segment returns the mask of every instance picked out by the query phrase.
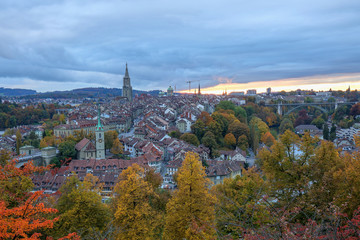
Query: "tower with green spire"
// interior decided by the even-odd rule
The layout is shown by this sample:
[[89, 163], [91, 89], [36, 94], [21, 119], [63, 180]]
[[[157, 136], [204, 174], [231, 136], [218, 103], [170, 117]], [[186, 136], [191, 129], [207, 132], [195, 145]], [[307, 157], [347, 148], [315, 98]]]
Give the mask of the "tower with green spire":
[[98, 122], [96, 128], [95, 126], [96, 144], [96, 159], [105, 159], [105, 148], [104, 133], [104, 129], [101, 123], [101, 120], [100, 107], [98, 103], [98, 117], [97, 115]]

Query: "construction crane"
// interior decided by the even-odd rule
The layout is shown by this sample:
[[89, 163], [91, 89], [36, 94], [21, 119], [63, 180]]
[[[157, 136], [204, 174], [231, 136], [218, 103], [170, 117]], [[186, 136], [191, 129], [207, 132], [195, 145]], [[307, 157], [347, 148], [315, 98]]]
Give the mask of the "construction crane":
[[189, 94], [191, 90], [191, 82], [200, 82], [200, 80], [194, 80], [192, 81], [188, 80], [190, 81], [185, 82], [189, 84]]

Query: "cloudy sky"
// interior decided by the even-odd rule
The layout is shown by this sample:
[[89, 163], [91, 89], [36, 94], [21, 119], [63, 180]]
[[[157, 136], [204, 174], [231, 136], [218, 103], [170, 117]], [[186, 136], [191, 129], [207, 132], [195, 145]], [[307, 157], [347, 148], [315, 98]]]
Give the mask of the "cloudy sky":
[[28, 88], [40, 91], [64, 90], [85, 87], [122, 87], [122, 79], [127, 61], [133, 88], [142, 90], [165, 89], [170, 85], [176, 85], [178, 91], [189, 88], [185, 81], [194, 81], [193, 86], [201, 82], [202, 87], [213, 87], [219, 84], [244, 84], [264, 82], [268, 84], [290, 80], [293, 84], [342, 83], [350, 80], [354, 84], [360, 82], [360, 0], [253, 0], [249, 1], [237, 0], [199, 0], [193, 1], [147, 0], [99, 1], [91, 0], [0, 0], [0, 87]]

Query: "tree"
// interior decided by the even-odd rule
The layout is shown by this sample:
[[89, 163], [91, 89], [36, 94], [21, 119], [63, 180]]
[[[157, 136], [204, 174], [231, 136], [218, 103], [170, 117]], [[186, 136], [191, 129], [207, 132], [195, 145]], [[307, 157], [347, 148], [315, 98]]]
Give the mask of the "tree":
[[336, 127], [333, 123], [332, 126], [330, 130], [330, 136], [329, 137], [330, 141], [334, 141], [336, 138]]
[[2, 239], [40, 239], [41, 231], [52, 228], [54, 224], [58, 219], [53, 216], [57, 211], [56, 209], [45, 207], [41, 200], [45, 197], [40, 191], [32, 193], [30, 192], [33, 188], [33, 184], [30, 177], [35, 173], [39, 173], [49, 169], [42, 167], [35, 167], [31, 161], [27, 163], [26, 162], [22, 168], [16, 168], [16, 160], [12, 160], [4, 166], [0, 165], [0, 235]]
[[73, 232], [77, 232], [82, 238], [93, 238], [95, 233], [103, 231], [110, 220], [110, 212], [108, 207], [101, 202], [100, 190], [96, 185], [98, 178], [88, 174], [82, 182], [81, 182], [76, 175], [69, 178], [59, 190], [61, 195], [56, 206], [59, 212], [59, 220], [55, 225], [54, 231], [52, 234], [56, 237]]
[[294, 125], [295, 126], [302, 125], [306, 124], [304, 125], [310, 124], [311, 120], [309, 116], [308, 115], [307, 111], [305, 109], [301, 109], [303, 110], [300, 110], [298, 114], [298, 118], [295, 120]]
[[16, 152], [18, 156], [20, 152], [20, 148], [22, 145], [22, 136], [19, 129], [18, 131], [17, 129], [16, 136]]
[[329, 129], [327, 123], [325, 123], [323, 127], [323, 139], [325, 140], [329, 140]]
[[116, 138], [113, 143], [112, 146], [111, 150], [110, 151], [111, 153], [116, 155], [121, 154], [123, 153], [124, 147], [118, 138]]
[[75, 158], [76, 156], [76, 152], [75, 147], [76, 143], [73, 141], [65, 141], [61, 143], [60, 143], [58, 148], [61, 156], [63, 159], [66, 158]]
[[169, 133], [169, 136], [173, 138], [178, 138], [179, 139], [181, 135], [181, 132], [178, 130], [174, 131], [173, 131]]
[[[214, 112], [212, 115], [212, 117], [219, 125], [221, 129], [222, 135], [224, 136], [228, 130], [229, 120], [222, 114], [218, 112]], [[199, 139], [201, 139], [200, 137]]]
[[115, 189], [117, 196], [115, 200], [115, 225], [119, 228], [117, 236], [117, 239], [152, 239], [156, 233], [155, 231], [158, 226], [159, 220], [159, 215], [157, 211], [151, 207], [151, 200], [158, 197], [154, 192], [152, 186], [148, 182], [143, 179], [144, 173], [144, 169], [135, 163], [132, 166], [122, 172], [119, 178], [120, 180]]
[[25, 203], [17, 207], [11, 208], [7, 208], [5, 201], [0, 201], [0, 234], [2, 239], [40, 239], [41, 234], [37, 231], [45, 229], [53, 228], [54, 222], [56, 222], [58, 218], [50, 219], [46, 219], [47, 216], [57, 212], [57, 210], [52, 208], [46, 208], [43, 203], [37, 203], [42, 194], [41, 192], [36, 192], [27, 199]]
[[246, 135], [242, 135], [238, 138], [237, 145], [241, 150], [246, 151], [247, 151], [248, 147], [249, 149], [248, 139]]
[[195, 134], [198, 139], [202, 139], [203, 135], [204, 137], [205, 131], [205, 124], [202, 120], [198, 119], [191, 127], [191, 130], [193, 134]]
[[210, 155], [213, 156], [214, 151], [217, 146], [217, 145], [214, 134], [212, 132], [208, 131], [207, 131], [201, 141], [203, 145], [209, 148], [210, 150]]
[[206, 126], [210, 124], [213, 120], [209, 113], [204, 111], [202, 111], [198, 119], [199, 120], [201, 120]]
[[265, 182], [260, 174], [256, 173], [255, 169], [251, 168], [249, 171], [243, 170], [242, 176], [237, 175], [235, 178], [226, 178], [223, 183], [213, 186], [212, 190], [218, 199], [216, 207], [216, 223], [218, 234], [221, 236], [231, 237], [231, 239], [242, 239], [247, 229], [257, 228], [269, 222], [270, 217], [270, 213], [262, 196], [266, 195], [267, 187]]
[[182, 140], [188, 143], [193, 145], [198, 146], [200, 143], [196, 135], [191, 133], [185, 133], [179, 138]]
[[235, 115], [241, 122], [246, 124], [247, 122], [247, 114], [245, 109], [240, 106], [237, 106], [237, 108], [236, 106], [234, 110], [235, 114]]
[[325, 121], [321, 116], [318, 116], [318, 117], [314, 119], [311, 123], [311, 124], [316, 126], [317, 128], [322, 129], [323, 125], [324, 125]]
[[251, 128], [252, 127], [256, 127], [257, 130], [258, 128], [259, 134], [259, 138], [261, 138], [265, 133], [270, 131], [269, 128], [266, 123], [259, 118], [257, 117], [252, 117], [252, 118], [249, 124]]
[[225, 144], [232, 149], [234, 149], [236, 145], [236, 140], [235, 136], [231, 133], [229, 133], [225, 135], [224, 140]]
[[118, 132], [114, 130], [109, 130], [111, 131], [106, 131], [104, 135], [105, 145], [105, 149], [111, 149], [113, 146], [114, 141], [118, 138]]
[[242, 135], [250, 136], [249, 135], [250, 131], [248, 126], [246, 124], [239, 122], [241, 121], [236, 120], [229, 125], [228, 132], [231, 133], [237, 138]]
[[230, 110], [234, 111], [236, 106], [235, 105], [233, 102], [229, 101], [221, 101], [217, 106], [216, 104], [216, 109], [215, 107], [216, 111], [217, 111], [221, 109], [226, 110]]
[[266, 132], [261, 138], [261, 140], [266, 146], [271, 147], [275, 142], [276, 141], [274, 137], [270, 132]]
[[360, 103], [357, 103], [353, 105], [350, 110], [350, 115], [355, 116], [360, 115]]
[[178, 188], [174, 193], [173, 197], [168, 203], [166, 207], [167, 211], [164, 235], [164, 239], [215, 239], [214, 217], [214, 206], [217, 199], [210, 193], [208, 188], [211, 180], [207, 179], [205, 171], [200, 162], [197, 154], [191, 152], [187, 152], [182, 165], [178, 172], [177, 182]]

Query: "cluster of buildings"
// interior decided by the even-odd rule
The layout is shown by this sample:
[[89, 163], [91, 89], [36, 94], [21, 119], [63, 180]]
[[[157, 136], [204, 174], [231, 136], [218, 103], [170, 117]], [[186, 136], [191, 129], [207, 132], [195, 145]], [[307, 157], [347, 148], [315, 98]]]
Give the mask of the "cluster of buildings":
[[[54, 136], [59, 137], [73, 136], [75, 131], [93, 132], [96, 136], [94, 141], [85, 138], [76, 144], [77, 159], [71, 161], [68, 166], [63, 166], [55, 172], [48, 172], [43, 175], [39, 175], [33, 178], [36, 190], [44, 190], [49, 193], [56, 192], [66, 179], [76, 173], [81, 180], [88, 172], [98, 177], [100, 182], [104, 185], [103, 192], [104, 198], [111, 196], [112, 191], [118, 180], [119, 174], [126, 168], [135, 163], [148, 168], [152, 168], [163, 176], [163, 187], [174, 188], [173, 174], [177, 172], [185, 157], [186, 152], [191, 151], [197, 153], [201, 161], [206, 163], [208, 177], [215, 184], [222, 182], [224, 178], [240, 175], [246, 160], [244, 151], [237, 150], [224, 153], [217, 159], [210, 160], [208, 148], [202, 145], [197, 147], [175, 138], [169, 137], [171, 131], [190, 132], [190, 127], [197, 119], [202, 111], [213, 112], [216, 106], [221, 100], [223, 96], [181, 95], [175, 96], [170, 86], [166, 96], [156, 97], [144, 94], [133, 98], [129, 74], [126, 66], [123, 91], [123, 97], [127, 99], [127, 103], [119, 104], [119, 101], [114, 100], [96, 105], [87, 103], [79, 105], [67, 114], [66, 124], [57, 125], [54, 129]], [[105, 150], [105, 131], [115, 130], [120, 133], [119, 138], [124, 147], [123, 157], [127, 159], [114, 159], [112, 154]]]

